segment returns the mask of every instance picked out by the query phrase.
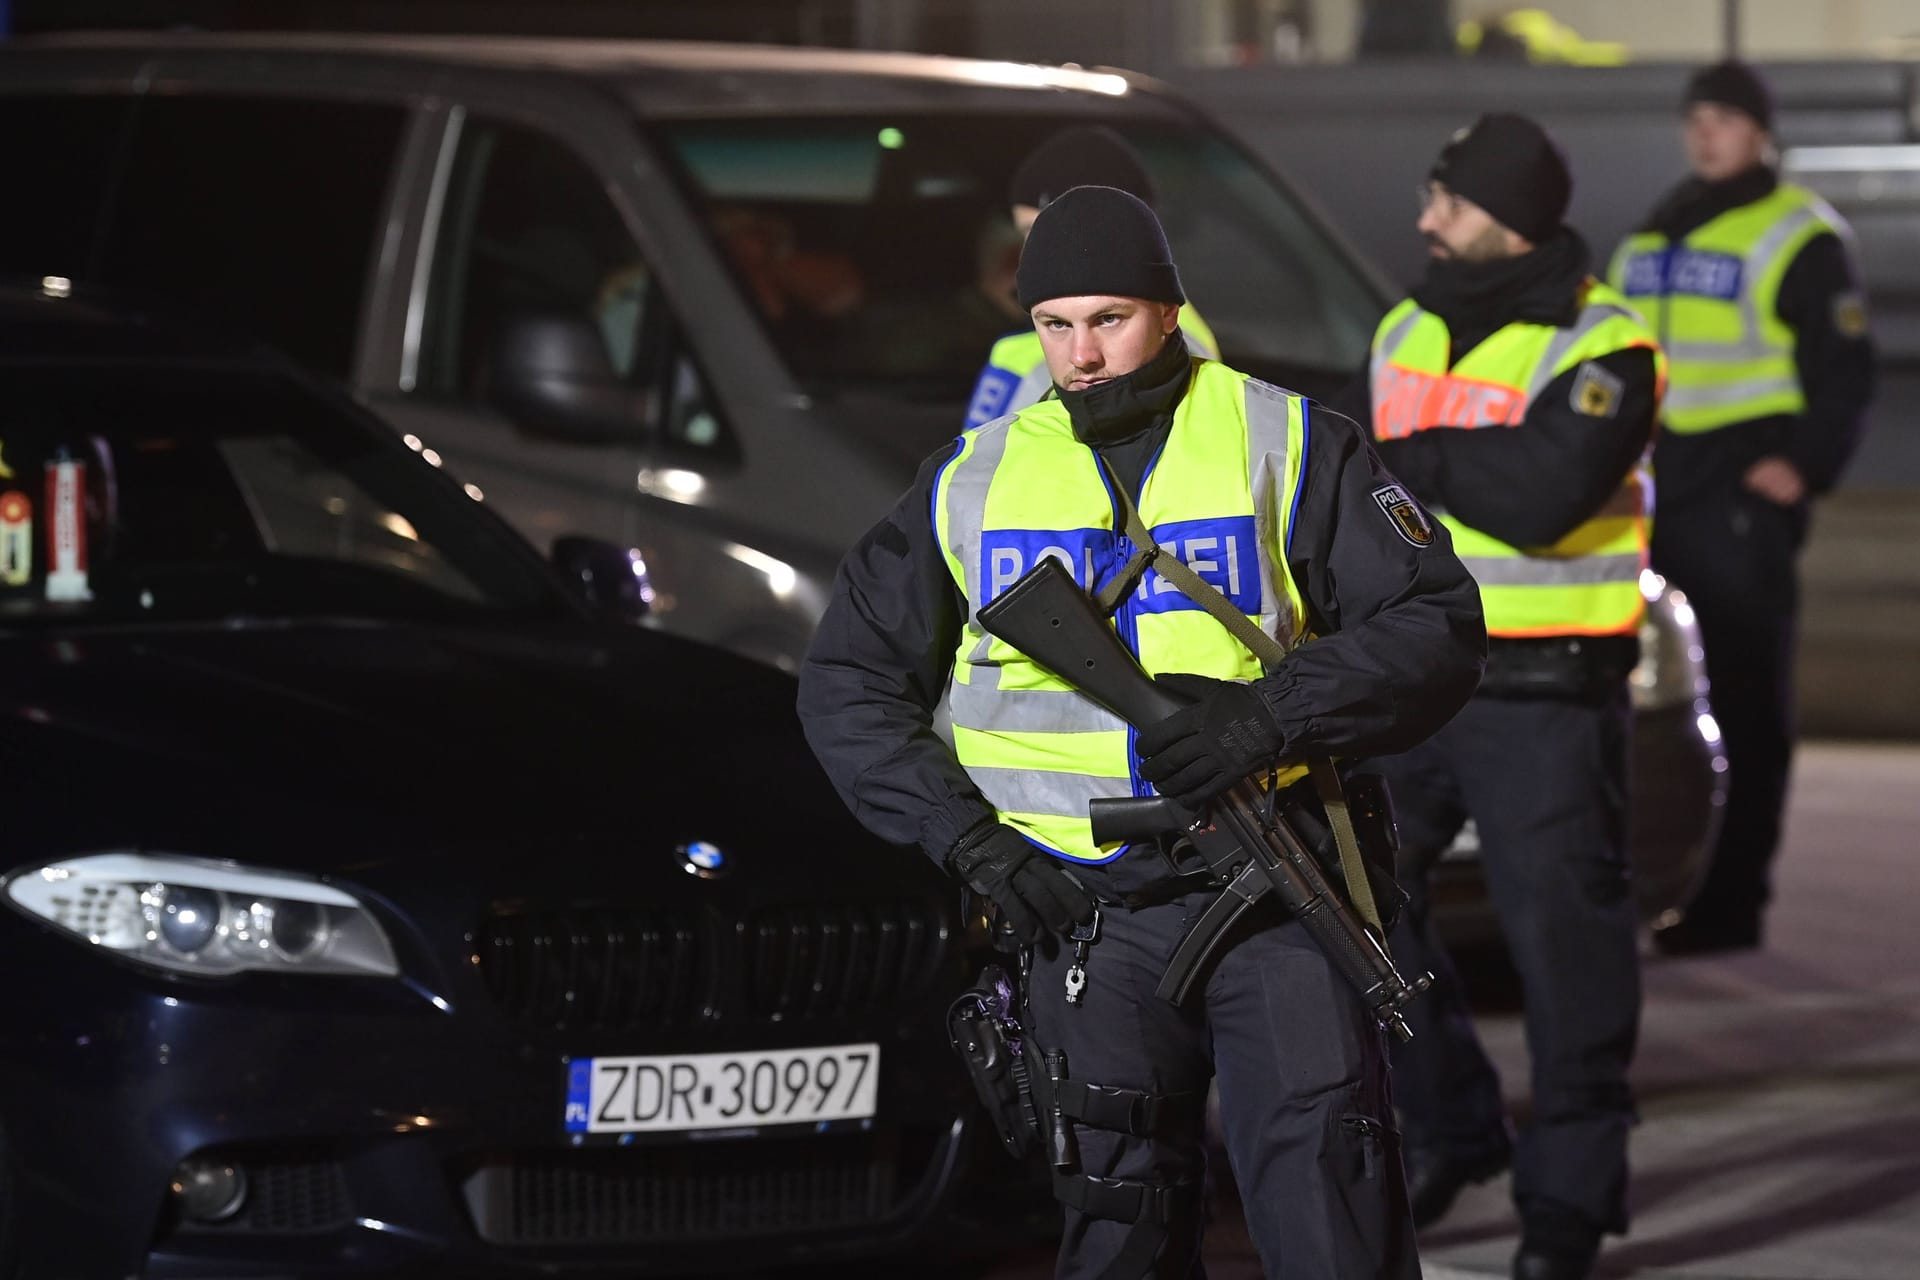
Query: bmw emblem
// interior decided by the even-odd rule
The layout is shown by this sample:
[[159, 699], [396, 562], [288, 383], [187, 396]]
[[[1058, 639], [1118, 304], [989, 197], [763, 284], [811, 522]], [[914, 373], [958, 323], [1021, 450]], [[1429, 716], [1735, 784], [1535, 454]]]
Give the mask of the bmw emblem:
[[731, 865], [719, 847], [707, 841], [695, 841], [677, 848], [676, 854], [684, 870], [697, 877], [704, 879], [717, 879], [729, 873]]

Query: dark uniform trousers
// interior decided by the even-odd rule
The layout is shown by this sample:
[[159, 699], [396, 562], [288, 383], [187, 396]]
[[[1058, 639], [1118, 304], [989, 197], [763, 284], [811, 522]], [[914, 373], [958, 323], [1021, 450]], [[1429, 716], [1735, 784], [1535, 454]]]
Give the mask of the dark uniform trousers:
[[1523, 987], [1525, 1029], [1532, 1062], [1532, 1118], [1515, 1151], [1513, 1191], [1520, 1209], [1543, 1199], [1573, 1209], [1605, 1230], [1624, 1231], [1627, 1139], [1634, 1112], [1627, 1074], [1637, 1035], [1640, 994], [1636, 915], [1628, 882], [1626, 769], [1629, 712], [1623, 680], [1593, 700], [1477, 696], [1440, 733], [1410, 753], [1373, 762], [1391, 788], [1401, 836], [1400, 873], [1411, 900], [1392, 934], [1393, 952], [1402, 972], [1432, 971], [1435, 986], [1407, 1010], [1414, 1039], [1394, 1049], [1394, 1085], [1408, 1148], [1447, 1152], [1466, 1160], [1505, 1145], [1501, 1083], [1475, 1036], [1461, 985], [1432, 926], [1425, 874], [1471, 815], [1477, 826], [1487, 886]]
[[1175, 1122], [1146, 1137], [1072, 1124], [1082, 1174], [1172, 1186], [1165, 1240], [1149, 1270], [1132, 1263], [1126, 1249], [1135, 1226], [1068, 1207], [1056, 1275], [1064, 1280], [1132, 1280], [1136, 1277], [1202, 1277], [1200, 1196], [1205, 1157], [1202, 1106], [1210, 1078], [1217, 1078], [1224, 1141], [1266, 1276], [1302, 1280], [1416, 1280], [1420, 1274], [1388, 1088], [1386, 1054], [1370, 1015], [1299, 926], [1264, 903], [1250, 910], [1203, 984], [1179, 1008], [1155, 994], [1170, 955], [1214, 894], [1204, 891], [1136, 910], [1102, 907], [1101, 938], [1091, 947], [1082, 1004], [1068, 1004], [1064, 984], [1072, 948], [1045, 946], [1035, 951], [1028, 996], [1029, 1033], [1043, 1050], [1065, 1051], [1069, 1080], [1162, 1095], [1185, 1095], [1190, 1105], [1172, 1110]]
[[1796, 559], [1805, 530], [1805, 509], [1783, 507], [1740, 489], [1706, 494], [1677, 506], [1661, 505], [1652, 543], [1652, 566], [1687, 595], [1696, 613], [1704, 649], [1713, 713], [1721, 729], [1729, 767], [1728, 790], [1721, 830], [1706, 879], [1688, 914], [1703, 924], [1751, 925], [1770, 898], [1770, 867], [1779, 843], [1794, 737], [1792, 679], [1798, 594]]

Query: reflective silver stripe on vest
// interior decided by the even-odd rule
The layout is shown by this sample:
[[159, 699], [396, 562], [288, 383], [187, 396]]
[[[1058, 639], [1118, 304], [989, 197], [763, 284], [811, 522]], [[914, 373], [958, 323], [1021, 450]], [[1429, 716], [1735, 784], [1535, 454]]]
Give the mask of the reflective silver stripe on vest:
[[1288, 512], [1280, 508], [1291, 478], [1287, 473], [1290, 395], [1250, 377], [1243, 383], [1248, 455], [1251, 466], [1251, 489], [1255, 511], [1257, 552], [1262, 570], [1259, 629], [1291, 648], [1296, 621], [1291, 617], [1291, 604], [1280, 587], [1280, 566], [1270, 563], [1271, 549], [1278, 546], [1282, 557], [1287, 553], [1281, 535]]
[[1016, 385], [1005, 404], [1005, 412], [1016, 412], [1040, 401], [1054, 385], [1044, 357], [1034, 369], [1028, 371]]
[[[1738, 302], [1741, 314], [1742, 334], [1738, 340], [1727, 342], [1675, 340], [1663, 343], [1670, 361], [1715, 364], [1745, 363], [1790, 355], [1788, 351], [1771, 345], [1766, 339], [1755, 286], [1758, 278], [1787, 242], [1811, 223], [1826, 223], [1822, 204], [1798, 208], [1779, 220], [1745, 253]], [[1789, 381], [1788, 390], [1798, 391], [1797, 378]], [[1671, 407], [1675, 398], [1670, 390], [1666, 403]], [[1752, 394], [1772, 394], [1769, 390]]]
[[1760, 398], [1783, 394], [1795, 395], [1800, 393], [1798, 378], [1791, 375], [1698, 386], [1677, 386], [1670, 384], [1663, 402], [1663, 412], [1671, 415], [1672, 411], [1738, 405]]
[[1636, 318], [1630, 310], [1614, 304], [1602, 302], [1585, 306], [1573, 325], [1556, 331], [1531, 374], [1526, 391], [1527, 403], [1529, 407], [1542, 395], [1555, 376], [1554, 370], [1567, 351], [1600, 325], [1616, 317], [1632, 319]]
[[1000, 813], [1024, 813], [1087, 820], [1089, 798], [1099, 796], [1131, 796], [1132, 784], [1129, 778], [1023, 769], [1012, 769], [968, 765], [966, 771], [993, 808]]
[[[977, 522], [985, 506], [986, 496], [1005, 454], [1010, 424], [999, 424], [976, 429], [972, 452], [959, 462], [951, 464], [946, 493], [950, 547], [961, 548], [977, 545], [980, 530], [966, 522]], [[970, 611], [962, 624], [977, 641], [969, 656], [974, 664], [985, 664], [991, 641]], [[966, 581], [966, 600], [982, 600], [978, 556], [970, 563], [963, 557], [962, 568]], [[976, 684], [990, 687], [998, 682], [997, 666], [974, 665], [970, 674]]]
[[1531, 556], [1507, 557], [1461, 557], [1462, 562], [1481, 587], [1505, 587], [1601, 585], [1638, 580], [1643, 564], [1638, 552], [1562, 559]]
[[[1126, 723], [1077, 692], [1060, 690], [1000, 689], [996, 687], [954, 682], [949, 687], [954, 724], [967, 728], [1026, 733], [1059, 732], [1063, 733], [1102, 732], [1123, 729]], [[987, 668], [998, 675], [999, 667]]]

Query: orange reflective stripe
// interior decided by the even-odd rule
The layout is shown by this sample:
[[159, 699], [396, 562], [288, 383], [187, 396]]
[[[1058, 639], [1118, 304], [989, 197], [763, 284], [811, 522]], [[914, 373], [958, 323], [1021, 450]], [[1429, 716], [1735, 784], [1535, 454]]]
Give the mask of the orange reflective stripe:
[[1582, 628], [1576, 633], [1570, 633], [1567, 625], [1559, 623], [1530, 626], [1518, 626], [1488, 627], [1488, 635], [1503, 638], [1538, 638], [1571, 634], [1592, 635], [1637, 634], [1642, 609], [1636, 606], [1633, 615], [1619, 623], [1603, 625], [1593, 629]]
[[1380, 368], [1374, 391], [1375, 413], [1374, 432], [1377, 439], [1401, 438], [1429, 428], [1444, 427], [1467, 428], [1516, 425], [1523, 419], [1527, 402], [1526, 389], [1502, 383], [1450, 374], [1435, 374], [1388, 362]]

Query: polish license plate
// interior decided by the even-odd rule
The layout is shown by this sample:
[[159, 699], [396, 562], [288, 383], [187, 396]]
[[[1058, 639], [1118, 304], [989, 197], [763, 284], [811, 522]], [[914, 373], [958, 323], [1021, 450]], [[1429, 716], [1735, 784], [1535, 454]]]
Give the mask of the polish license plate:
[[610, 1134], [814, 1124], [871, 1118], [876, 1112], [879, 1047], [875, 1042], [839, 1046], [720, 1054], [578, 1058], [568, 1063], [564, 1128], [568, 1134]]

